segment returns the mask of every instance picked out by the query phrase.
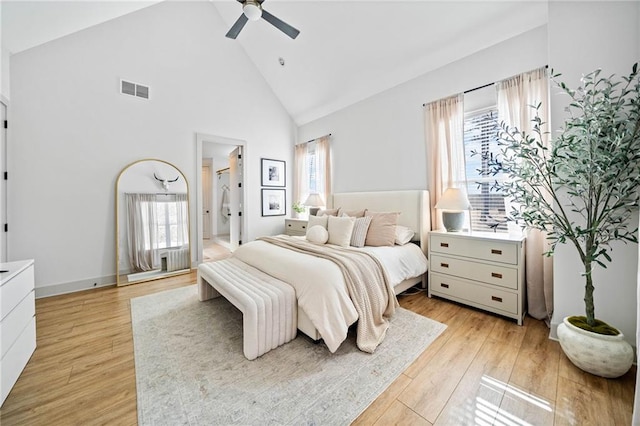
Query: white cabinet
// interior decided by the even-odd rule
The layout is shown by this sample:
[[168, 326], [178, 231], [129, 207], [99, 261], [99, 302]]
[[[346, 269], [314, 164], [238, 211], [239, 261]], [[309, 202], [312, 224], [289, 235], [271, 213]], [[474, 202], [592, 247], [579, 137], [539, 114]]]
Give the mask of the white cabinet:
[[34, 260], [0, 263], [0, 324], [0, 405], [3, 403], [32, 355], [36, 347], [35, 308], [34, 275]]
[[524, 237], [517, 237], [496, 233], [449, 233], [445, 231], [431, 231], [429, 235], [429, 277], [428, 294], [448, 299], [506, 316], [515, 319], [521, 326], [525, 313]]
[[304, 219], [285, 219], [285, 234], [293, 236], [306, 236], [306, 231], [308, 220]]

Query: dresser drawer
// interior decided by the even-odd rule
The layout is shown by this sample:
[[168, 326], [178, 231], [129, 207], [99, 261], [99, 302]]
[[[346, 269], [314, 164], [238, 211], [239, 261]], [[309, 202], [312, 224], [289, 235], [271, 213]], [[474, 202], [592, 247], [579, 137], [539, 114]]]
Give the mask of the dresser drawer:
[[4, 357], [6, 353], [13, 345], [29, 323], [35, 314], [35, 305], [34, 290], [32, 290], [1, 322], [0, 320], [0, 356]]
[[431, 251], [440, 253], [474, 258], [480, 260], [486, 260], [511, 264], [518, 264], [518, 243], [495, 240], [465, 238], [451, 237], [446, 235], [432, 234], [430, 244]]
[[472, 280], [479, 281], [499, 286], [516, 290], [518, 289], [518, 270], [500, 265], [482, 263], [455, 258], [436, 255], [432, 255], [430, 261], [430, 268], [432, 271], [456, 276]]
[[34, 289], [34, 266], [30, 265], [29, 267], [12, 278], [7, 282], [0, 286], [0, 320], [4, 319], [25, 297], [30, 292]]
[[490, 310], [497, 310], [507, 312], [513, 314], [518, 314], [518, 303], [517, 294], [469, 281], [435, 273], [432, 273], [430, 279], [431, 294], [448, 298], [471, 304], [478, 307], [486, 307]]
[[0, 405], [3, 403], [28, 362], [36, 347], [36, 333], [35, 316], [29, 322], [16, 341], [2, 358], [0, 365]]
[[304, 220], [297, 220], [285, 219], [285, 233], [289, 235], [306, 235], [307, 226], [308, 222]]

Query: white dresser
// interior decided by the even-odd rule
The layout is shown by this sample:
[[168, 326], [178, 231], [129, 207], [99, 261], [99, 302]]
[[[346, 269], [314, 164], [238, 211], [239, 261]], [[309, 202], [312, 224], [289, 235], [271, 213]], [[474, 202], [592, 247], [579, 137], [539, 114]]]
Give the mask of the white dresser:
[[285, 219], [285, 234], [293, 236], [305, 236], [307, 227], [308, 221], [307, 219]]
[[27, 260], [4, 263], [0, 263], [0, 295], [0, 350], [1, 354], [0, 365], [0, 405], [3, 403], [32, 355], [36, 347], [35, 306], [34, 277], [34, 260]]
[[498, 233], [449, 233], [445, 231], [431, 231], [429, 235], [429, 279], [428, 292], [429, 298], [433, 295], [448, 299], [489, 311], [515, 319], [521, 326], [525, 312], [524, 237], [516, 237]]

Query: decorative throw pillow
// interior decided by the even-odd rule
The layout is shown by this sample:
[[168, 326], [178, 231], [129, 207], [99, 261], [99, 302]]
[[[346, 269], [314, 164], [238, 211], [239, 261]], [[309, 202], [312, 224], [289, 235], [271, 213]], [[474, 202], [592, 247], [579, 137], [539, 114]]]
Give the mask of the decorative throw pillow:
[[341, 208], [340, 207], [338, 216], [340, 216], [347, 215], [345, 216], [360, 218], [365, 216], [365, 214], [366, 210], [345, 210]]
[[312, 227], [319, 225], [327, 230], [328, 216], [309, 216], [308, 222], [307, 225], [307, 235]]
[[329, 234], [328, 243], [346, 247], [350, 245], [351, 238], [356, 218], [346, 217], [339, 217], [329, 216], [328, 221], [328, 232]]
[[395, 244], [399, 245], [403, 245], [409, 243], [412, 239], [415, 234], [413, 230], [405, 226], [397, 225], [396, 227], [395, 240]]
[[307, 229], [306, 238], [309, 241], [316, 244], [324, 244], [328, 241], [329, 235], [328, 231], [323, 226], [319, 225], [315, 225]]
[[401, 214], [397, 212], [373, 212], [367, 211], [367, 216], [371, 216], [372, 220], [368, 230], [365, 242], [365, 245], [370, 246], [393, 246], [395, 243], [395, 234], [398, 217]]
[[364, 216], [366, 217], [356, 218], [351, 238], [350, 245], [354, 247], [364, 247], [367, 234], [372, 218], [371, 216]]
[[339, 208], [335, 208], [337, 209], [329, 209], [319, 210], [316, 214], [316, 216], [321, 216], [325, 215], [330, 216], [337, 216], [338, 214]]

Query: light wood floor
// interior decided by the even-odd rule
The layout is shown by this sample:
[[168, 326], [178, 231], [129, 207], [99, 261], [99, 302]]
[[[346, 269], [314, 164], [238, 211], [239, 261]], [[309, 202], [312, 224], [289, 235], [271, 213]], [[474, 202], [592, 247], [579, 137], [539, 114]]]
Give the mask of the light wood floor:
[[[608, 380], [584, 373], [574, 367], [562, 353], [557, 342], [547, 340], [548, 330], [541, 322], [528, 318], [522, 327], [508, 320], [441, 300], [427, 298], [424, 293], [399, 298], [403, 307], [447, 324], [449, 328], [354, 422], [359, 425], [379, 424], [428, 425], [491, 425], [629, 425], [631, 420], [635, 380], [635, 368], [620, 379]], [[195, 273], [122, 288], [105, 288], [36, 300], [38, 348], [0, 411], [0, 425], [83, 425], [104, 424], [133, 425], [137, 424], [135, 375], [129, 299], [194, 283]]]

